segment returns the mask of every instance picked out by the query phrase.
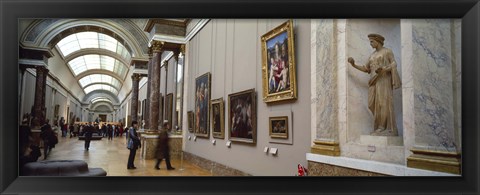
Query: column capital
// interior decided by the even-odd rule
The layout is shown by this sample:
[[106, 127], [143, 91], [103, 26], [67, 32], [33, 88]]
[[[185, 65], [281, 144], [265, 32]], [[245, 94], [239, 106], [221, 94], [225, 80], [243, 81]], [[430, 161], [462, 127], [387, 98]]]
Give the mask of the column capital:
[[131, 79], [132, 77], [132, 81], [139, 81], [140, 80], [142, 76], [140, 74], [134, 73], [133, 75], [132, 73]]
[[165, 43], [162, 41], [154, 41], [156, 40], [152, 41], [151, 47], [152, 53], [159, 53], [163, 52], [163, 47]]
[[185, 52], [185, 44], [181, 44], [180, 47], [180, 51], [184, 56]]
[[165, 69], [168, 69], [168, 61], [164, 60], [163, 62], [162, 60], [162, 64], [161, 67], [165, 67]]
[[47, 73], [50, 71], [44, 66], [36, 66], [35, 68], [37, 72], [40, 71], [43, 73]]
[[175, 50], [173, 56], [178, 63], [178, 61], [179, 57], [182, 52], [181, 49], [177, 49], [179, 50]]
[[149, 60], [152, 59], [153, 55], [153, 47], [148, 47], [148, 52]]

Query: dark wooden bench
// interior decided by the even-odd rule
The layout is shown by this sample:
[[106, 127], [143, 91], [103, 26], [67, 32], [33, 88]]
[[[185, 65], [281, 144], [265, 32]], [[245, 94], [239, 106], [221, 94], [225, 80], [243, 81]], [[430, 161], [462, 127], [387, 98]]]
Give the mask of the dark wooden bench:
[[88, 168], [87, 162], [80, 160], [50, 160], [48, 161], [43, 161], [27, 163], [23, 168], [23, 174], [26, 176], [105, 176], [107, 175], [106, 171], [101, 168]]

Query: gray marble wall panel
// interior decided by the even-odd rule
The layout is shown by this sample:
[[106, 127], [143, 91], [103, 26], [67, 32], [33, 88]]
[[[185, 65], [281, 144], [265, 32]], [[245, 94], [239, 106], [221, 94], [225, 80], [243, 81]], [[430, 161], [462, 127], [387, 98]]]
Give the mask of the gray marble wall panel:
[[413, 53], [413, 68], [415, 123], [415, 146], [424, 149], [455, 151], [457, 146], [455, 139], [455, 116], [454, 111], [456, 96], [457, 65], [456, 56], [455, 31], [453, 20], [449, 19], [434, 20], [426, 19], [414, 20], [412, 25]]

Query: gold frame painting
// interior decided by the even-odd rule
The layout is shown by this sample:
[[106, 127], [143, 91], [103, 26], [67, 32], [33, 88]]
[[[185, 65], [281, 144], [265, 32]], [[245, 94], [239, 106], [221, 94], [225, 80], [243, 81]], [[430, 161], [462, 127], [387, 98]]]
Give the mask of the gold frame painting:
[[265, 103], [289, 100], [295, 100], [297, 97], [296, 72], [295, 58], [294, 49], [295, 51], [294, 43], [293, 20], [288, 20], [288, 21], [268, 32], [261, 37], [262, 57], [262, 73], [263, 95], [263, 99]]
[[217, 99], [211, 100], [211, 124], [212, 136], [215, 138], [224, 139], [224, 133], [225, 135], [224, 126], [224, 103], [223, 98], [221, 98]]
[[194, 133], [197, 137], [203, 137], [208, 138], [210, 130], [209, 126], [210, 122], [209, 117], [210, 108], [211, 86], [211, 74], [212, 73], [208, 72], [196, 78], [195, 83], [195, 105], [194, 112], [195, 114]]
[[193, 111], [189, 111], [187, 112], [188, 122], [187, 120], [188, 124], [188, 131], [191, 133], [193, 133], [194, 125], [194, 115]]
[[[247, 90], [228, 95], [228, 126], [229, 134], [228, 132], [229, 140], [232, 141], [250, 143], [256, 143], [257, 130], [256, 119], [257, 121], [256, 110], [256, 93], [254, 88]], [[232, 124], [233, 120], [235, 122]]]
[[288, 139], [288, 135], [289, 127], [288, 120], [288, 116], [278, 116], [274, 117], [269, 117], [269, 134], [271, 138], [277, 138]]

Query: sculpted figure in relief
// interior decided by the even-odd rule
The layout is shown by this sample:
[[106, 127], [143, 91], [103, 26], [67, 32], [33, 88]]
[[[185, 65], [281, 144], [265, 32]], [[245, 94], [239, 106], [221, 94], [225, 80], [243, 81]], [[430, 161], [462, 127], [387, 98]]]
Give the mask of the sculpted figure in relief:
[[363, 72], [370, 74], [370, 79], [368, 83], [369, 88], [368, 95], [368, 107], [374, 117], [374, 128], [371, 135], [380, 136], [397, 136], [398, 132], [396, 124], [393, 102], [393, 90], [399, 88], [401, 85], [401, 81], [397, 69], [397, 65], [395, 61], [393, 53], [390, 49], [383, 47], [385, 38], [378, 34], [369, 34], [368, 37], [369, 38], [371, 47], [375, 49], [375, 50], [370, 56], [366, 64], [364, 65], [356, 65], [354, 59], [350, 56], [347, 61], [355, 68]]

